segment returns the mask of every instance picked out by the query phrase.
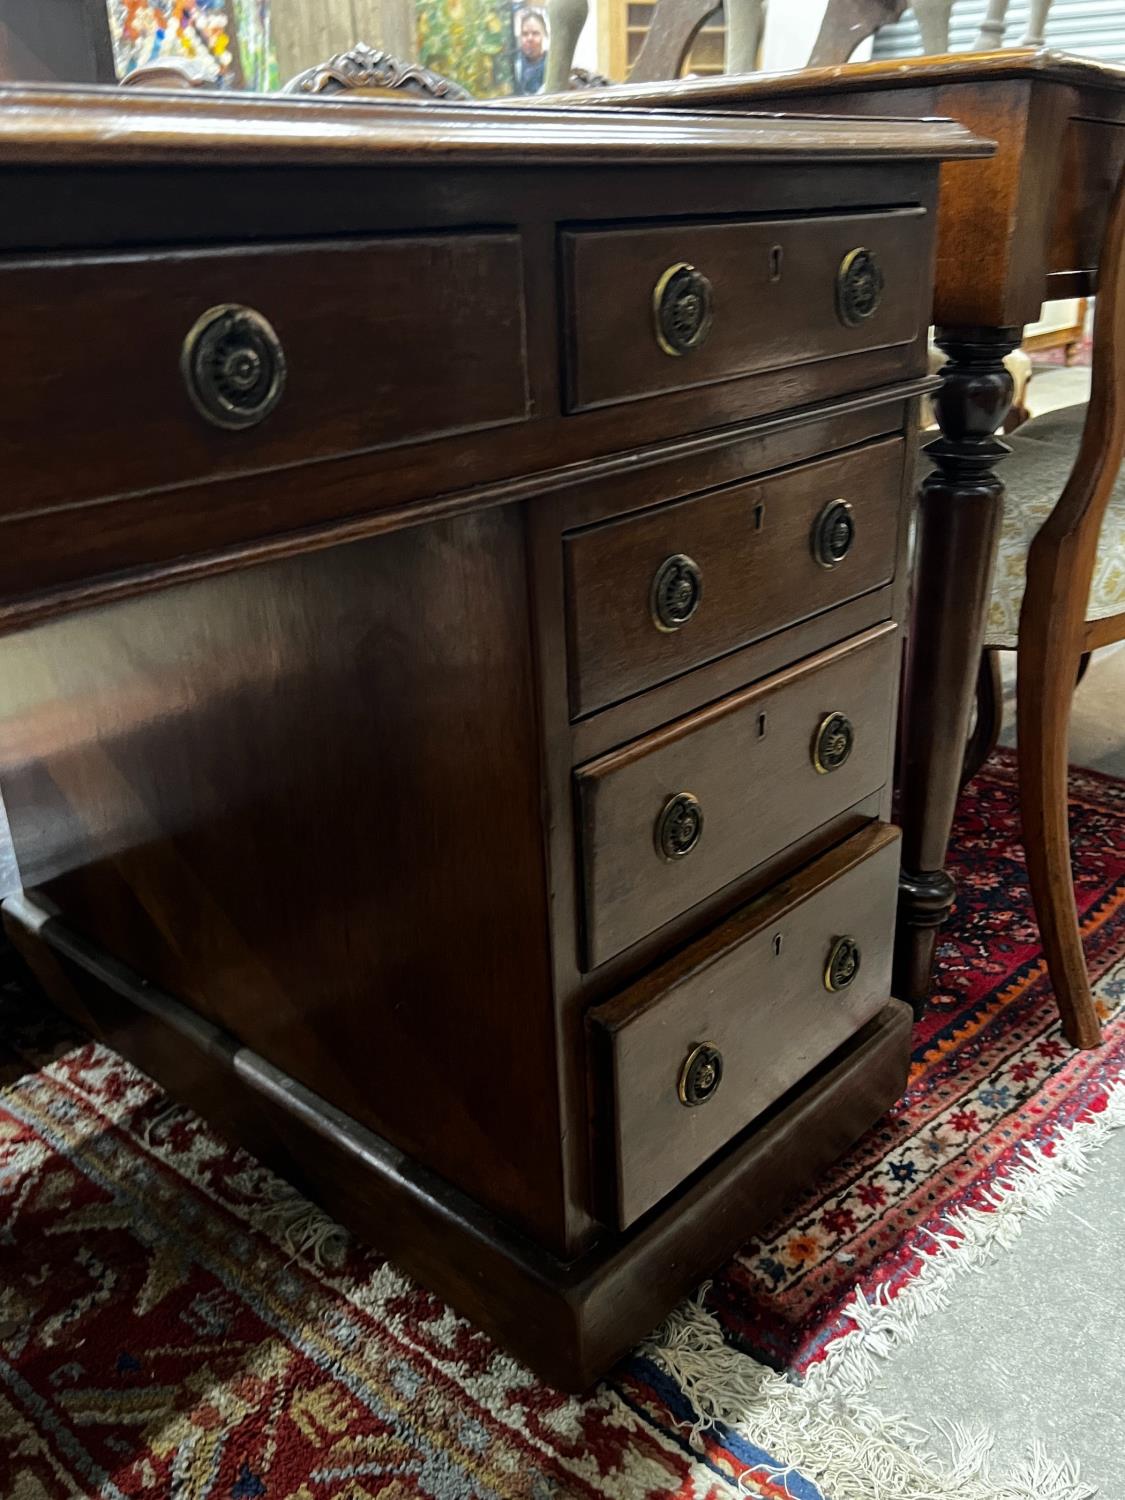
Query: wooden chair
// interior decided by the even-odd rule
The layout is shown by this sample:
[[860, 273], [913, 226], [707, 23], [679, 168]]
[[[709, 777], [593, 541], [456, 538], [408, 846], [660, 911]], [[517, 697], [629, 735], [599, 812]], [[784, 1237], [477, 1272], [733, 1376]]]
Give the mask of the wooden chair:
[[1094, 329], [1092, 384], [1089, 403], [1032, 419], [1009, 438], [1012, 454], [1004, 463], [1005, 507], [978, 690], [977, 726], [966, 753], [966, 778], [977, 770], [995, 743], [1001, 719], [997, 651], [1017, 648], [1017, 717], [1020, 802], [1029, 881], [1049, 969], [1067, 1037], [1078, 1048], [1099, 1045], [1101, 1032], [1085, 965], [1073, 887], [1068, 824], [1068, 734], [1072, 695], [1092, 650], [1125, 639], [1125, 477], [1119, 474], [1125, 449], [1125, 173], [1113, 198], [1100, 265]]

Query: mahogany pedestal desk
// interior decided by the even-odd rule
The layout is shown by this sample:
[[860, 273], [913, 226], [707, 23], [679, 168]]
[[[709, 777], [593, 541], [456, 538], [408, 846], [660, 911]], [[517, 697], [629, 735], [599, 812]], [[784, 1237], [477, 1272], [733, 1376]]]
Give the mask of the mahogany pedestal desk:
[[25, 89], [0, 93], [5, 484], [0, 500], [0, 770], [25, 891], [6, 905], [6, 927], [57, 1002], [563, 1387], [583, 1388], [898, 1095], [906, 1077], [910, 1014], [889, 992], [899, 840], [887, 823], [914, 411], [925, 370], [939, 160], [989, 149], [957, 125], [695, 117]]
[[1044, 299], [1092, 295], [1108, 206], [1125, 158], [1125, 69], [1049, 52], [1005, 51], [858, 64], [779, 75], [677, 82], [588, 91], [583, 100], [622, 107], [793, 111], [871, 116], [949, 116], [998, 143], [993, 159], [951, 163], [942, 170], [933, 315], [939, 345], [948, 357], [935, 407], [942, 435], [926, 449], [936, 466], [921, 488], [912, 621], [908, 641], [900, 755], [900, 812], [903, 864], [894, 992], [921, 1009], [930, 991], [935, 935], [953, 907], [954, 885], [944, 866], [970, 719], [1004, 490], [994, 468], [1009, 450], [994, 435], [1008, 412], [1013, 392], [1002, 358], [1020, 344], [1023, 326], [1037, 320]]

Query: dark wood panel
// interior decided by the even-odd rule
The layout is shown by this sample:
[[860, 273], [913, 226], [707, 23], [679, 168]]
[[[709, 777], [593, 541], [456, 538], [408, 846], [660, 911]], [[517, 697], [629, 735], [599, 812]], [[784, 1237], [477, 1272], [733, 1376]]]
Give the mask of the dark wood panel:
[[[0, 297], [9, 309], [0, 392], [6, 414], [4, 514], [13, 515], [102, 496], [248, 471], [526, 418], [528, 400], [520, 242], [514, 234], [466, 234], [348, 243], [101, 258], [0, 262]], [[214, 426], [193, 406], [180, 366], [185, 339], [210, 309], [245, 304], [268, 320], [283, 347], [286, 375], [279, 405], [258, 424], [235, 432]], [[43, 412], [51, 412], [49, 443], [41, 425]]]
[[[898, 832], [876, 824], [780, 885], [622, 994], [591, 1012], [592, 1040], [608, 1120], [617, 1224], [628, 1226], [875, 1015], [889, 998], [898, 869]], [[826, 977], [834, 945], [845, 940], [856, 943], [860, 963], [854, 978], [833, 993]], [[698, 1070], [706, 1066], [708, 1090], [697, 1103], [691, 1095], [693, 1056]]]
[[[588, 529], [568, 537], [565, 544], [572, 713], [581, 716], [888, 582], [894, 574], [901, 489], [902, 442], [890, 441]], [[676, 629], [661, 620], [652, 595], [663, 570], [678, 577], [694, 568], [695, 610]], [[840, 501], [847, 505], [854, 536], [845, 556], [835, 566], [818, 559], [815, 549], [817, 524]]]
[[549, 986], [538, 757], [530, 674], [522, 511], [513, 507], [198, 582], [42, 625], [5, 640], [0, 695], [6, 730], [0, 755], [6, 805], [26, 887], [39, 889], [112, 953], [499, 1212], [558, 1243], [562, 1206], [556, 1066]]
[[[595, 966], [882, 786], [888, 778], [891, 707], [899, 662], [898, 629], [889, 624], [830, 650], [579, 769], [575, 776], [580, 805], [587, 966]], [[673, 800], [685, 794], [697, 800], [703, 831], [688, 852], [671, 859], [661, 852], [658, 830]], [[855, 732], [851, 754], [837, 769], [821, 773], [813, 760], [818, 727], [836, 711], [847, 716]]]
[[649, 1214], [627, 1234], [608, 1236], [575, 1261], [563, 1262], [540, 1249], [373, 1134], [252, 1056], [80, 940], [56, 919], [43, 924], [18, 901], [5, 905], [4, 925], [62, 1008], [93, 1020], [99, 1034], [179, 1098], [199, 1110], [229, 1138], [249, 1148], [491, 1334], [547, 1381], [564, 1390], [584, 1391], [663, 1318], [668, 1310], [777, 1214], [795, 1191], [848, 1148], [903, 1093], [910, 1051], [910, 1011], [896, 1000], [683, 1188], [664, 1210]]
[[[570, 337], [568, 400], [575, 410], [774, 368], [787, 368], [830, 357], [900, 346], [899, 373], [916, 373], [924, 366], [919, 310], [925, 303], [926, 247], [930, 232], [924, 210], [918, 207], [880, 214], [717, 224], [680, 223], [649, 227], [567, 232], [562, 239], [568, 289], [567, 326]], [[654, 295], [670, 267], [686, 262], [709, 281], [713, 290], [713, 322], [704, 342], [677, 357], [660, 346], [654, 314]], [[871, 315], [849, 326], [838, 314], [838, 277], [846, 255], [863, 246], [875, 257], [886, 280], [881, 302]]]

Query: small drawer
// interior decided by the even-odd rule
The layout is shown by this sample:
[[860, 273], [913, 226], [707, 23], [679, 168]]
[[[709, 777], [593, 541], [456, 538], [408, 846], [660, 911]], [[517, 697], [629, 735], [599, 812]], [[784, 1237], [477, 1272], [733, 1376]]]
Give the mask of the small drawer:
[[903, 475], [903, 442], [895, 438], [691, 499], [650, 509], [570, 535], [564, 540], [571, 709], [577, 718], [888, 582], [894, 576]]
[[891, 731], [899, 665], [898, 627], [887, 623], [587, 764], [576, 772], [585, 903], [585, 967], [595, 967], [887, 784], [890, 769]]
[[[563, 235], [571, 332], [568, 402], [573, 411], [821, 359], [915, 343], [928, 310], [931, 260], [927, 214], [919, 207], [880, 213], [715, 223], [686, 222], [640, 228], [570, 230]], [[924, 353], [904, 348], [902, 371], [924, 370]]]
[[589, 1017], [599, 1116], [609, 1136], [598, 1147], [613, 1164], [614, 1208], [619, 1228], [629, 1225], [862, 1027], [889, 998], [899, 860], [897, 831], [875, 823], [728, 920], [718, 929], [610, 1001], [591, 1010]]
[[2, 514], [272, 467], [526, 419], [528, 402], [520, 239], [500, 232], [101, 257], [0, 262], [0, 299], [5, 307], [4, 373], [0, 377], [6, 429]]

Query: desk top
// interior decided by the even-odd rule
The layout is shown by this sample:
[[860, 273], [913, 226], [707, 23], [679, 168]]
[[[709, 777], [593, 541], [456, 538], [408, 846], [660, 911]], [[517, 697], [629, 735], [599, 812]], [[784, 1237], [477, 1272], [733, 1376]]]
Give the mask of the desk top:
[[241, 165], [405, 165], [417, 168], [448, 165], [671, 164], [706, 159], [801, 160], [895, 158], [936, 159], [990, 154], [993, 146], [949, 119], [901, 120], [767, 114], [673, 114], [651, 109], [567, 109], [385, 101], [146, 91], [30, 85], [0, 88], [0, 166]]
[[657, 108], [708, 109], [814, 94], [929, 88], [1021, 80], [1060, 83], [1075, 87], [1125, 91], [1125, 68], [1055, 51], [1015, 48], [984, 52], [888, 59], [784, 72], [682, 79], [583, 91], [551, 97], [551, 105], [612, 103]]

